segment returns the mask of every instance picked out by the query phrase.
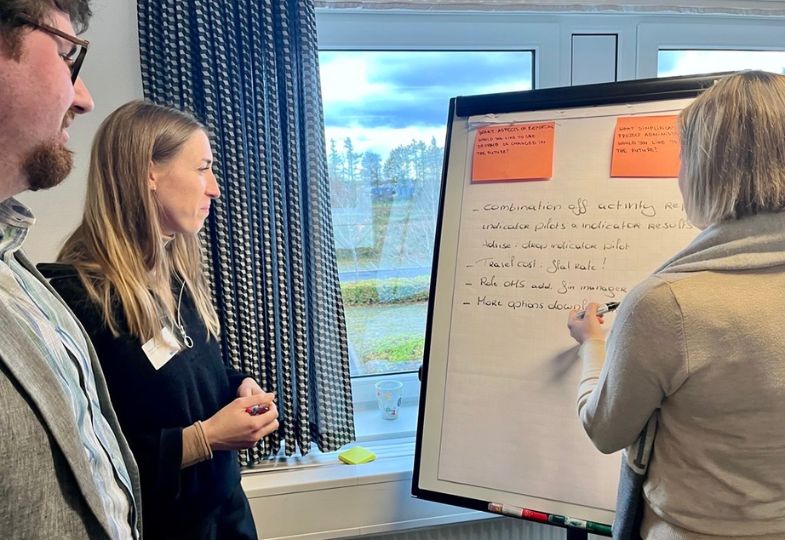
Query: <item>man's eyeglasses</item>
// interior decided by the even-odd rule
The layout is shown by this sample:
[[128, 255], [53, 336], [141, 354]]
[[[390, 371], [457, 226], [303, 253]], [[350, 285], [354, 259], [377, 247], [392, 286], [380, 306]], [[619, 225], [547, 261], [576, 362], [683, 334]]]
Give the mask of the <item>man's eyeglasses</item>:
[[60, 53], [61, 57], [70, 69], [72, 83], [75, 83], [84, 60], [89, 45], [89, 41], [72, 36], [56, 28], [46, 24], [38, 22], [24, 15], [18, 15], [16, 18], [25, 24], [54, 36], [60, 37], [73, 45], [67, 53]]

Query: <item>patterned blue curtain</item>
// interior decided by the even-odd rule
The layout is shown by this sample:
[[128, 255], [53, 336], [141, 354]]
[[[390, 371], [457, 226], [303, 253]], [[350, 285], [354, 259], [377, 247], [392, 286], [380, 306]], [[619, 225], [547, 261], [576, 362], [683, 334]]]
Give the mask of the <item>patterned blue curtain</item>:
[[315, 18], [312, 0], [235, 0], [227, 3], [208, 0], [137, 0], [143, 86], [147, 100], [191, 111], [210, 128], [221, 193], [203, 233], [209, 256], [207, 267], [222, 325], [223, 355], [232, 365], [253, 374], [265, 388], [276, 392], [281, 430], [241, 456], [242, 464], [252, 464], [277, 451], [283, 441], [286, 454], [307, 453], [313, 441], [321, 451], [331, 451], [354, 439], [353, 413], [345, 326], [332, 231], [319, 78]]

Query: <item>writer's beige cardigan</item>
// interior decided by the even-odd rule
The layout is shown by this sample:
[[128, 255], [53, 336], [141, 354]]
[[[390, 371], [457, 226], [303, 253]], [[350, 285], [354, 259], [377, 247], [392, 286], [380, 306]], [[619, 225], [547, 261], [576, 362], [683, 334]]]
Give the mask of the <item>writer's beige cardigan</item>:
[[644, 538], [785, 538], [785, 213], [761, 215], [710, 226], [684, 250], [626, 296], [616, 316], [606, 350], [603, 340], [588, 340], [581, 348], [583, 370], [578, 399], [579, 415], [590, 438], [604, 452], [616, 451], [631, 445], [655, 409], [660, 409], [659, 426], [644, 491], [647, 507], [641, 531]]

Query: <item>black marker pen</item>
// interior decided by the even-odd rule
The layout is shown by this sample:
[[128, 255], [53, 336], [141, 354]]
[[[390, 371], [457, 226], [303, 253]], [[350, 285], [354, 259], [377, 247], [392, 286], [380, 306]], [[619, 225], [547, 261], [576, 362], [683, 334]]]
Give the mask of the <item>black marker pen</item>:
[[[616, 310], [620, 304], [619, 302], [610, 302], [605, 304], [600, 305], [597, 310], [597, 315], [602, 315], [609, 312]], [[578, 319], [583, 319], [586, 313], [585, 310], [577, 313], [576, 315]]]

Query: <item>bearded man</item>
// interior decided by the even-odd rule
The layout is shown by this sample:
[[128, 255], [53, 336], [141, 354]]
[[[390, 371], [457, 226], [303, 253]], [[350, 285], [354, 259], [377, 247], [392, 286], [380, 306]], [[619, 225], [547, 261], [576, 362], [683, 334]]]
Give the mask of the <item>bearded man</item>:
[[72, 168], [72, 154], [67, 148], [69, 126], [76, 116], [93, 110], [92, 98], [78, 74], [89, 44], [75, 35], [85, 29], [91, 15], [89, 0], [0, 0], [0, 149], [0, 301], [0, 517], [0, 529], [4, 538], [138, 538], [141, 525], [138, 470], [116, 419], [92, 345], [71, 312], [20, 251], [34, 217], [14, 196], [24, 191], [50, 188], [64, 180]]

